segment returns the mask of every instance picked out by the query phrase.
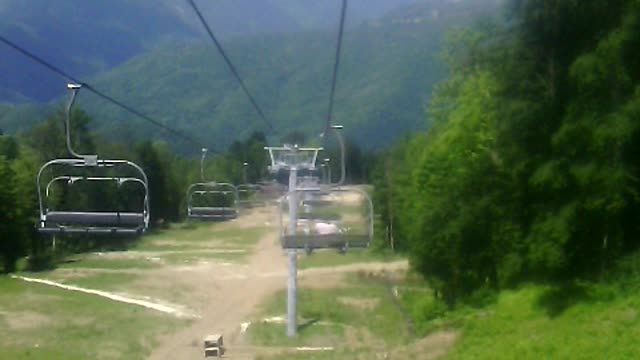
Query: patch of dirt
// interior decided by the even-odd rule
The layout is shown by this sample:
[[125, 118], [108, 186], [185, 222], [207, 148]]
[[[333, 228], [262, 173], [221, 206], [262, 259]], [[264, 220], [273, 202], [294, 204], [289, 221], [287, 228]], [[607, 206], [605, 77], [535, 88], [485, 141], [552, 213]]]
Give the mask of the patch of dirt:
[[247, 249], [228, 249], [211, 248], [207, 249], [197, 249], [175, 250], [161, 250], [143, 251], [131, 250], [119, 252], [95, 253], [94, 257], [105, 259], [153, 259], [167, 255], [192, 254], [196, 253], [204, 255], [211, 254], [229, 254], [246, 253]]
[[347, 286], [345, 279], [345, 274], [339, 273], [340, 272], [332, 273], [319, 273], [303, 276], [302, 277], [299, 271], [298, 278], [298, 283], [301, 288], [320, 289], [340, 288]]
[[231, 244], [228, 244], [229, 239], [222, 239], [218, 238], [210, 241], [206, 241], [174, 240], [155, 240], [150, 242], [153, 246], [158, 247], [165, 247], [169, 249], [173, 248], [180, 249], [187, 249], [184, 251], [188, 251], [190, 249], [194, 250], [205, 249], [223, 249], [231, 246]]
[[356, 308], [360, 310], [370, 311], [375, 309], [378, 305], [381, 299], [377, 298], [365, 298], [343, 297], [338, 297], [337, 300], [342, 304]]
[[46, 327], [50, 325], [53, 321], [49, 317], [40, 313], [26, 311], [20, 312], [0, 312], [8, 326], [11, 330], [15, 330], [17, 331], [34, 329]]
[[344, 273], [355, 272], [363, 274], [365, 276], [381, 276], [388, 277], [390, 273], [403, 273], [409, 269], [409, 265], [408, 260], [399, 260], [401, 261], [389, 262], [370, 262], [358, 263], [329, 267], [310, 268], [299, 271], [299, 276], [312, 276], [335, 273]]

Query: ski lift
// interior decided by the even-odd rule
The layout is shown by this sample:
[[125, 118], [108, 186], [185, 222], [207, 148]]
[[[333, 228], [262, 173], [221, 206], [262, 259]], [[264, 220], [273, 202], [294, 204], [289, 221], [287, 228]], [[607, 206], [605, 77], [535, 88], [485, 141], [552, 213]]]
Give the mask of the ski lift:
[[[308, 254], [315, 249], [338, 249], [344, 252], [351, 248], [367, 248], [373, 239], [374, 225], [373, 203], [367, 192], [355, 187], [332, 189], [330, 194], [319, 195], [316, 190], [301, 190], [291, 191], [284, 196], [280, 202], [279, 221], [280, 240], [284, 249], [304, 249]], [[295, 215], [287, 214], [285, 206], [292, 195], [300, 198]], [[319, 206], [312, 202], [305, 201], [306, 195], [312, 195], [323, 205]], [[290, 223], [295, 220], [295, 224]]]
[[[70, 129], [70, 112], [81, 85], [68, 84], [67, 88], [71, 91], [71, 96], [66, 108], [65, 131], [67, 150], [73, 158], [52, 160], [43, 165], [38, 172], [37, 181], [39, 208], [40, 213], [38, 231], [47, 234], [94, 234], [123, 235], [140, 234], [147, 230], [149, 223], [149, 189], [147, 177], [141, 167], [128, 160], [113, 160], [99, 159], [97, 155], [82, 155], [74, 151], [71, 144]], [[92, 205], [90, 209], [71, 206], [55, 199], [77, 196], [85, 196], [87, 201], [106, 193], [109, 188], [118, 196], [106, 196]], [[55, 196], [55, 189], [62, 189], [62, 196]]]
[[205, 180], [204, 171], [204, 163], [207, 153], [207, 149], [203, 147], [201, 161], [201, 182], [192, 184], [187, 191], [187, 216], [189, 219], [212, 220], [229, 220], [238, 217], [238, 191], [236, 187], [229, 183], [221, 183]]
[[[300, 148], [296, 147], [268, 148], [272, 161], [271, 172], [286, 168], [294, 173], [290, 181], [290, 191], [281, 198], [279, 208], [279, 226], [281, 245], [286, 249], [303, 249], [309, 254], [315, 249], [336, 248], [343, 252], [351, 248], [365, 248], [370, 245], [374, 231], [374, 222], [373, 203], [367, 192], [355, 187], [346, 188], [342, 187], [345, 179], [345, 147], [341, 134], [337, 131], [343, 128], [339, 125], [330, 126], [339, 141], [341, 156], [341, 175], [338, 183], [332, 183], [330, 175], [326, 175], [326, 181], [324, 185], [315, 177], [302, 177], [301, 181], [296, 180], [295, 169], [317, 170], [315, 165], [320, 148]], [[328, 172], [328, 159], [325, 159], [325, 166]]]

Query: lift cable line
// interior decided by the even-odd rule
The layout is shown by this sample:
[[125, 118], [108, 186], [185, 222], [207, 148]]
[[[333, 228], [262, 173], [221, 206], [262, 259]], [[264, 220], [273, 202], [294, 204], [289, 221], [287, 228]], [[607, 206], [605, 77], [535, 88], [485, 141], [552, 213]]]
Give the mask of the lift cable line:
[[264, 113], [254, 98], [249, 91], [236, 68], [233, 64], [216, 37], [199, 9], [193, 0], [187, 0], [188, 2], [195, 12], [210, 38], [228, 66], [230, 70], [239, 83], [243, 91], [261, 118], [267, 126], [270, 132], [274, 129], [270, 121], [269, 122]]
[[176, 136], [195, 144], [199, 147], [206, 147], [194, 138], [178, 130], [174, 129], [122, 102], [102, 92], [87, 83], [82, 81], [50, 63], [6, 38], [0, 35], [0, 41], [30, 59], [71, 82], [82, 85], [82, 87], [109, 102], [163, 129]]
[[323, 132], [325, 132], [329, 130], [332, 124], [332, 118], [334, 99], [335, 91], [337, 80], [337, 76], [340, 63], [341, 52], [344, 29], [346, 14], [347, 4], [348, 0], [343, 0], [342, 2], [341, 15], [338, 34], [335, 57], [330, 94], [328, 111], [326, 125]]

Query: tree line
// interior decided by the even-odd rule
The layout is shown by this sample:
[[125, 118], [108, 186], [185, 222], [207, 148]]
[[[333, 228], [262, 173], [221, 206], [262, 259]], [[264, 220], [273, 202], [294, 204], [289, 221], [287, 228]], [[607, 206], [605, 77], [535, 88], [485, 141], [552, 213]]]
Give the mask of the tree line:
[[379, 159], [374, 174], [376, 208], [381, 217], [388, 245], [409, 252], [413, 267], [430, 281], [442, 299], [450, 305], [479, 291], [504, 288], [530, 281], [556, 282], [601, 278], [621, 259], [639, 248], [640, 242], [640, 17], [640, 2], [628, 0], [510, 0], [505, 3], [504, 19], [486, 19], [474, 27], [450, 31], [441, 56], [449, 68], [449, 78], [436, 86], [427, 111], [431, 129], [400, 141]]
[[[63, 124], [64, 113], [62, 108], [26, 132], [13, 136], [6, 135], [0, 136], [0, 230], [0, 264], [5, 272], [13, 271], [19, 258], [37, 253], [48, 242], [35, 230], [38, 219], [38, 203], [36, 187], [36, 176], [41, 166], [48, 161], [57, 158], [69, 158], [65, 143]], [[152, 227], [182, 220], [186, 211], [185, 194], [187, 187], [192, 183], [200, 181], [200, 157], [181, 157], [172, 151], [169, 144], [149, 141], [120, 143], [107, 142], [89, 131], [90, 117], [83, 110], [73, 110], [71, 117], [72, 146], [81, 154], [98, 154], [101, 159], [126, 159], [138, 164], [147, 174], [149, 185], [150, 211], [150, 222]], [[252, 162], [252, 168], [266, 166], [262, 148], [265, 144], [264, 135], [256, 133], [244, 141], [237, 141], [228, 154], [212, 154], [207, 158], [205, 169], [206, 179], [240, 184], [243, 180], [242, 162]], [[114, 197], [113, 190], [106, 187], [97, 189], [90, 189], [88, 194], [63, 196], [56, 200], [60, 205], [71, 209], [98, 208], [104, 207]], [[97, 243], [94, 238], [72, 243], [78, 244], [73, 250], [84, 249]], [[252, 170], [248, 175], [248, 181], [258, 181], [260, 174]], [[257, 154], [258, 147], [262, 152]]]
[[[52, 254], [45, 248], [50, 245], [44, 236], [37, 234], [38, 206], [36, 177], [41, 166], [51, 159], [70, 157], [66, 147], [63, 122], [64, 112], [61, 108], [24, 133], [13, 136], [6, 134], [0, 137], [0, 252], [0, 269], [10, 272], [15, 270], [17, 260], [27, 255], [34, 268], [41, 262], [50, 263]], [[136, 142], [125, 137], [119, 142], [109, 142], [89, 131], [92, 119], [82, 110], [78, 109], [71, 112], [71, 141], [74, 149], [80, 154], [98, 154], [100, 159], [121, 159], [133, 161], [144, 170], [148, 178], [150, 205], [150, 222], [152, 229], [170, 223], [184, 220], [186, 213], [186, 191], [190, 184], [202, 181], [200, 171], [200, 149], [194, 149], [192, 157], [175, 154], [175, 145], [162, 142], [140, 141]], [[269, 178], [267, 171], [270, 160], [264, 148], [267, 144], [267, 137], [262, 132], [255, 132], [245, 139], [234, 141], [226, 151], [220, 152], [210, 149], [205, 162], [205, 181], [213, 181], [240, 184], [244, 182], [255, 183]], [[88, 209], [108, 209], [117, 206], [118, 201], [129, 197], [129, 193], [121, 195], [115, 187], [97, 186], [74, 192], [64, 188], [54, 194], [56, 204], [68, 211]], [[349, 141], [350, 154], [346, 160], [352, 170], [349, 174], [349, 181], [364, 182], [374, 157], [362, 151], [354, 144]], [[118, 242], [109, 239], [105, 241], [87, 236], [80, 240], [66, 239], [66, 252], [83, 251], [106, 245], [110, 246]], [[338, 153], [334, 144], [330, 144], [323, 157], [332, 157], [333, 174], [339, 174]], [[283, 142], [307, 141], [303, 134], [291, 133], [281, 137]]]

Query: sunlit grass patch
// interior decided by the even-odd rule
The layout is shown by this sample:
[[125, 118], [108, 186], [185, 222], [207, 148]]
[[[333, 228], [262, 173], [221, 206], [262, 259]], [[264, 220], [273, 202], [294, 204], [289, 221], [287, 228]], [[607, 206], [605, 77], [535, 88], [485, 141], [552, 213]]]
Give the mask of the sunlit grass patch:
[[211, 239], [211, 235], [219, 225], [218, 223], [196, 222], [184, 222], [186, 223], [173, 224], [167, 229], [156, 230], [140, 239], [140, 240], [133, 248], [137, 250], [158, 250], [163, 247], [156, 243], [162, 243], [166, 241], [178, 241], [187, 243], [192, 242], [199, 242], [206, 241]]
[[186, 251], [182, 252], [178, 252], [161, 255], [159, 257], [164, 264], [173, 265], [186, 265], [191, 264], [191, 265], [204, 262], [219, 262], [223, 261], [240, 262], [246, 258], [248, 252], [229, 252]]
[[229, 246], [248, 247], [255, 245], [260, 239], [263, 236], [267, 233], [269, 229], [263, 226], [259, 227], [255, 227], [234, 229], [226, 229], [215, 231], [212, 235], [212, 237], [220, 241], [224, 244]]
[[[293, 339], [287, 338], [285, 334], [286, 324], [258, 324], [249, 328], [249, 334], [253, 343], [258, 345], [281, 346], [333, 346], [340, 349], [349, 348], [358, 348], [367, 345], [356, 340], [351, 340], [349, 344], [345, 339], [345, 329], [352, 328], [365, 331], [375, 337], [394, 346], [407, 342], [410, 338], [409, 329], [405, 318], [392, 297], [388, 289], [377, 284], [355, 284], [351, 286], [329, 289], [299, 289], [298, 298], [299, 337]], [[286, 291], [280, 291], [261, 306], [260, 313], [261, 318], [286, 313]]]
[[299, 268], [303, 269], [315, 267], [328, 267], [352, 264], [355, 263], [378, 262], [389, 262], [402, 260], [405, 258], [401, 256], [388, 251], [384, 251], [369, 249], [355, 249], [348, 251], [344, 254], [332, 249], [327, 250], [318, 250], [313, 252], [312, 255], [302, 257], [299, 261]]
[[74, 255], [63, 262], [58, 264], [58, 268], [83, 268], [106, 269], [151, 269], [160, 267], [163, 264], [151, 257], [147, 258], [143, 257], [124, 257], [102, 256], [94, 254], [87, 254], [83, 255]]
[[[627, 295], [618, 295], [602, 290], [602, 286], [596, 286], [586, 289], [586, 297], [569, 294], [555, 298], [553, 293], [558, 290], [544, 286], [527, 286], [517, 290], [503, 291], [498, 298], [497, 303], [484, 309], [473, 311], [457, 311], [451, 316], [464, 316], [463, 320], [459, 321], [463, 336], [461, 341], [447, 358], [452, 359], [512, 359], [516, 357], [522, 359], [558, 358], [563, 359], [585, 358], [628, 359], [637, 357], [638, 341], [640, 333], [640, 298], [637, 294]], [[560, 312], [557, 307], [558, 302], [564, 304]]]
[[141, 251], [197, 250], [215, 248], [244, 247], [250, 247], [256, 244], [261, 237], [269, 230], [263, 226], [244, 228], [232, 228], [225, 226], [221, 223], [187, 223], [187, 225], [175, 225], [171, 228], [167, 230], [161, 230], [144, 238], [131, 249]]
[[318, 360], [347, 359], [372, 359], [375, 354], [372, 354], [367, 351], [364, 352], [359, 350], [340, 349], [336, 349], [328, 351], [296, 351], [292, 349], [291, 351], [281, 352], [275, 355], [264, 355], [256, 357], [257, 360], [305, 360], [309, 359]]
[[252, 342], [257, 345], [268, 346], [286, 346], [290, 347], [301, 346], [316, 346], [320, 347], [337, 346], [341, 343], [344, 336], [344, 328], [340, 325], [335, 324], [315, 323], [310, 319], [299, 324], [303, 329], [296, 338], [289, 338], [286, 334], [286, 324], [262, 323], [258, 323], [251, 326], [249, 331]]
[[133, 305], [119, 303], [89, 294], [76, 293], [39, 284], [33, 284], [0, 276], [0, 359], [122, 359], [143, 359], [148, 356], [160, 335], [173, 331], [178, 327], [187, 324], [187, 320], [182, 320]]

